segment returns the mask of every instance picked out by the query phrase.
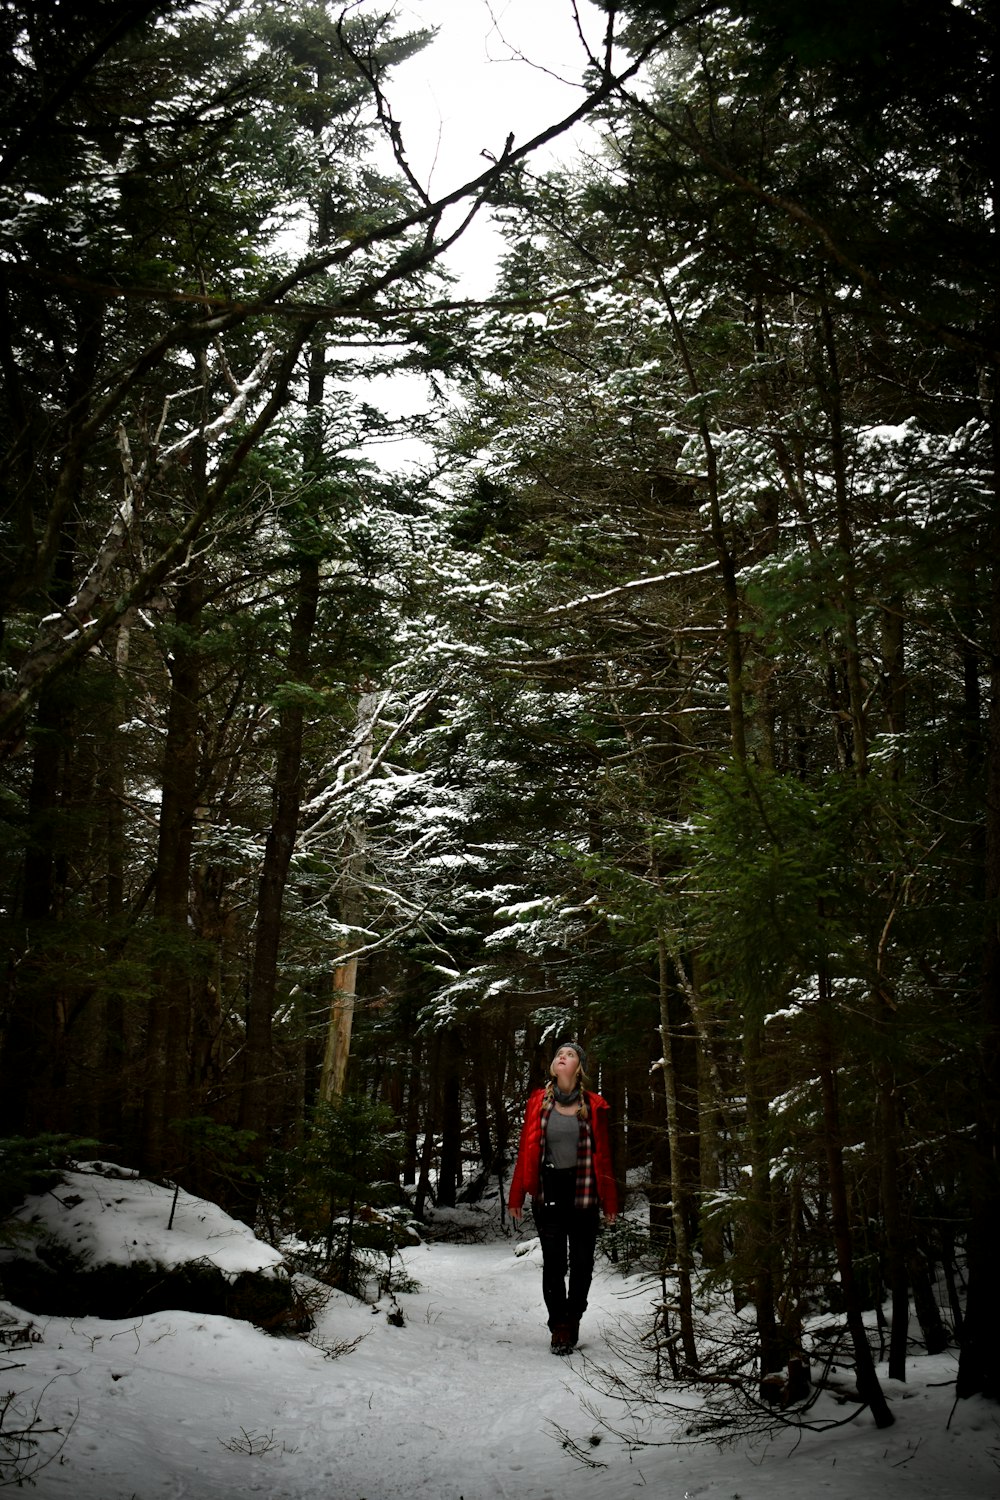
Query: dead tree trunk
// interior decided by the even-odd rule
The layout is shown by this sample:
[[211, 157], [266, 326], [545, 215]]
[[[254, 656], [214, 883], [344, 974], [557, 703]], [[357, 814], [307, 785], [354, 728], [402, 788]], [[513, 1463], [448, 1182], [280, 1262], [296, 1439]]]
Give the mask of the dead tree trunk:
[[[347, 830], [344, 862], [339, 884], [341, 889], [340, 916], [344, 926], [354, 930], [346, 939], [352, 950], [336, 966], [333, 972], [330, 1011], [319, 1097], [326, 1102], [342, 1097], [345, 1088], [355, 1010], [358, 967], [358, 929], [363, 919], [364, 907], [363, 881], [366, 862], [367, 831], [363, 818], [358, 816], [350, 819]], [[359, 698], [355, 762], [348, 775], [362, 779], [371, 767], [377, 698], [375, 694], [366, 692]]]
[[660, 1030], [663, 1049], [662, 1070], [664, 1083], [671, 1164], [671, 1210], [677, 1268], [679, 1303], [679, 1325], [685, 1362], [690, 1369], [697, 1369], [699, 1361], [694, 1329], [692, 1280], [693, 1258], [688, 1227], [689, 1222], [687, 1185], [685, 1181], [673, 1029], [669, 1014], [669, 957], [665, 938], [661, 930], [658, 936]]

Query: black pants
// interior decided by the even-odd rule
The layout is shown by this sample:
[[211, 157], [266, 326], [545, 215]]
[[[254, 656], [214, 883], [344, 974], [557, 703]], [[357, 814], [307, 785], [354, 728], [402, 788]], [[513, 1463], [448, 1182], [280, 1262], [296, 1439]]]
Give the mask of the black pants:
[[599, 1225], [599, 1208], [579, 1209], [575, 1206], [576, 1168], [561, 1170], [545, 1168], [543, 1172], [544, 1202], [532, 1199], [532, 1214], [540, 1238], [543, 1260], [542, 1288], [550, 1330], [559, 1324], [577, 1324], [586, 1310], [593, 1271], [595, 1248]]

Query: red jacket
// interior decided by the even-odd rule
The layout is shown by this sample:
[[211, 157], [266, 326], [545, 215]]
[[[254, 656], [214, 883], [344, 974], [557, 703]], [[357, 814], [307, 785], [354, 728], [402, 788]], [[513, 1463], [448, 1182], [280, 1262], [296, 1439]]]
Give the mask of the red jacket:
[[[520, 1137], [517, 1159], [509, 1192], [508, 1208], [513, 1217], [520, 1216], [526, 1193], [534, 1198], [542, 1197], [541, 1176], [543, 1141], [541, 1120], [544, 1089], [538, 1089], [529, 1096]], [[610, 1219], [618, 1212], [617, 1193], [612, 1167], [608, 1129], [609, 1104], [600, 1094], [587, 1092], [586, 1096], [593, 1141], [593, 1161], [601, 1210]]]

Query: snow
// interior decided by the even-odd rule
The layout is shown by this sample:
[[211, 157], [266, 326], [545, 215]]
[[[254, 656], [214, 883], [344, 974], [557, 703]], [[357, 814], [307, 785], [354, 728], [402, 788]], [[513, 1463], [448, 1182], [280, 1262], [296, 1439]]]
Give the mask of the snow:
[[42, 1233], [48, 1231], [93, 1263], [123, 1265], [141, 1263], [173, 1268], [195, 1261], [214, 1266], [230, 1279], [244, 1272], [275, 1268], [283, 1263], [280, 1253], [256, 1239], [248, 1227], [229, 1217], [217, 1205], [177, 1189], [163, 1187], [110, 1163], [82, 1163], [79, 1170], [63, 1172], [61, 1185], [47, 1194], [32, 1198], [16, 1217], [35, 1226]]
[[[180, 1311], [114, 1321], [27, 1316], [0, 1302], [0, 1360], [6, 1388], [17, 1393], [0, 1430], [8, 1432], [38, 1410], [40, 1459], [33, 1492], [43, 1500], [211, 1500], [260, 1494], [271, 1500], [542, 1500], [570, 1493], [577, 1500], [623, 1500], [643, 1491], [680, 1500], [799, 1500], [803, 1492], [848, 1500], [994, 1500], [1000, 1489], [1000, 1409], [975, 1399], [953, 1408], [954, 1356], [912, 1360], [907, 1385], [884, 1382], [897, 1424], [880, 1432], [866, 1415], [826, 1432], [790, 1432], [724, 1447], [706, 1442], [677, 1446], [673, 1418], [637, 1413], [643, 1443], [624, 1441], [629, 1413], [603, 1388], [598, 1371], [618, 1367], [622, 1329], [643, 1324], [651, 1288], [638, 1276], [622, 1277], [601, 1257], [578, 1351], [565, 1360], [552, 1358], [543, 1321], [538, 1241], [506, 1238], [493, 1215], [469, 1209], [452, 1217], [476, 1225], [477, 1243], [427, 1243], [404, 1252], [405, 1272], [418, 1289], [395, 1293], [404, 1325], [389, 1323], [390, 1302], [373, 1306], [334, 1293], [309, 1340], [271, 1337], [248, 1323]], [[175, 1255], [176, 1244], [162, 1217], [164, 1198], [139, 1180], [101, 1181], [113, 1205], [93, 1193], [76, 1210], [88, 1242], [115, 1253], [132, 1230], [154, 1258]], [[203, 1254], [206, 1243], [267, 1264], [271, 1255], [212, 1208], [184, 1195], [184, 1214]], [[842, 1419], [845, 1411], [824, 1395], [812, 1415]], [[30, 1321], [32, 1342], [14, 1344], [14, 1329]]]

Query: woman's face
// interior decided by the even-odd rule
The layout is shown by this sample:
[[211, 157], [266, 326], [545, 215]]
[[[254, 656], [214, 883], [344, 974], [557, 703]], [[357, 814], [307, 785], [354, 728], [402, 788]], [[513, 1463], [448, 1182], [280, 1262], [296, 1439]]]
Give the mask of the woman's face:
[[575, 1050], [570, 1047], [562, 1047], [556, 1054], [551, 1065], [550, 1071], [559, 1086], [564, 1092], [572, 1089], [580, 1068], [580, 1060]]

